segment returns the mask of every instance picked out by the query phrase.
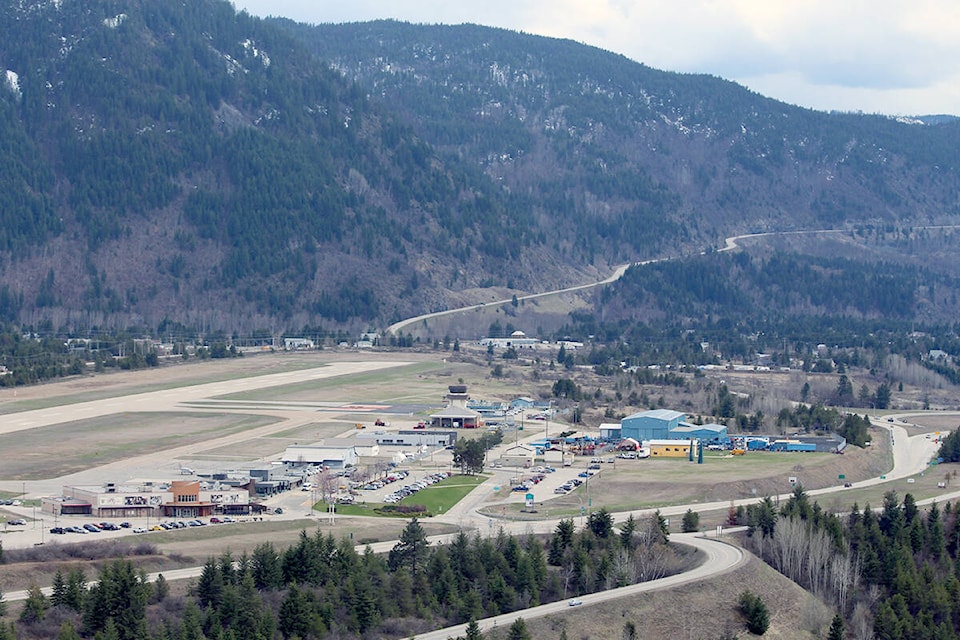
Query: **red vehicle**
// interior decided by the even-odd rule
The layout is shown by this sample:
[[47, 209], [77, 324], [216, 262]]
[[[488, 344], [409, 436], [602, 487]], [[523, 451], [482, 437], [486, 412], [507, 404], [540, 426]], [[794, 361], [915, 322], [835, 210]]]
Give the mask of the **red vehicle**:
[[416, 429], [426, 429], [426, 425], [425, 423], [421, 421], [413, 428]]

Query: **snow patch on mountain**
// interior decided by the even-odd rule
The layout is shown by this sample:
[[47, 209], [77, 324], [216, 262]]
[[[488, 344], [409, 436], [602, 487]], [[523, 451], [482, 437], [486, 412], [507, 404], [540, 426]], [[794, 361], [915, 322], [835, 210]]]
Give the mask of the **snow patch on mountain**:
[[19, 83], [19, 77], [17, 73], [11, 70], [6, 70], [4, 75], [5, 85], [7, 87], [12, 91], [18, 100], [22, 98], [22, 94]]

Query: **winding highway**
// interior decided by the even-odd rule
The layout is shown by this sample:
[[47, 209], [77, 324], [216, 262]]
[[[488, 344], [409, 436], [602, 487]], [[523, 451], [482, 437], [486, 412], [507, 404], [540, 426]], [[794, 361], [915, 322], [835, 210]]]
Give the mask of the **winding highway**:
[[[313, 380], [330, 376], [362, 373], [387, 366], [402, 366], [407, 362], [336, 363], [315, 369], [260, 376], [161, 391], [7, 415], [0, 423], [0, 433], [9, 433], [72, 420], [101, 416], [126, 411], [161, 411], [177, 403], [200, 400], [228, 393]], [[741, 549], [720, 539], [699, 534], [673, 534], [670, 540], [695, 547], [703, 553], [705, 560], [696, 568], [680, 574], [627, 587], [587, 595], [579, 598], [584, 606], [657, 589], [664, 589], [717, 577], [734, 570], [748, 559]], [[936, 451], [936, 444], [920, 435], [911, 437], [899, 424], [874, 424], [889, 430], [893, 443], [893, 467], [884, 479], [876, 478], [856, 483], [861, 487], [903, 478], [923, 471]], [[489, 519], [476, 510], [490, 489], [485, 483], [448, 512], [435, 519], [482, 531]], [[566, 600], [478, 621], [482, 630], [509, 624], [518, 617], [533, 618], [562, 612], [570, 608]], [[506, 534], [549, 533], [561, 518], [532, 522], [505, 522], [501, 525]], [[444, 315], [458, 313], [478, 308], [506, 304], [512, 300], [500, 300], [462, 308], [426, 314], [395, 323], [387, 331], [395, 333], [412, 324]], [[620, 278], [631, 265], [621, 265], [608, 277], [601, 281], [518, 298], [524, 300], [587, 289], [611, 283]], [[691, 508], [701, 511], [725, 509], [732, 505], [730, 500], [660, 508], [664, 516], [681, 515]], [[459, 625], [416, 636], [422, 640], [443, 640], [464, 633], [464, 625]], [[201, 567], [162, 572], [166, 580], [195, 578], [201, 573]], [[783, 234], [759, 233], [728, 237], [721, 251], [733, 250], [742, 239]], [[620, 521], [631, 515], [638, 517], [649, 515], [653, 510], [647, 509], [614, 514], [615, 520]], [[28, 593], [15, 591], [3, 594], [6, 601], [24, 600]], [[808, 492], [811, 496], [843, 491], [844, 487], [832, 487]], [[388, 551], [397, 541], [372, 544], [374, 551]], [[430, 537], [433, 544], [449, 541], [452, 535]], [[789, 233], [839, 233], [837, 229]], [[734, 504], [756, 503], [756, 498], [737, 500]], [[959, 492], [940, 496], [940, 500], [960, 497]], [[49, 487], [37, 485], [35, 491], [45, 492]], [[263, 427], [264, 433], [279, 426]], [[659, 260], [650, 260], [638, 264], [650, 264]], [[54, 480], [58, 486], [63, 482], [63, 478]]]

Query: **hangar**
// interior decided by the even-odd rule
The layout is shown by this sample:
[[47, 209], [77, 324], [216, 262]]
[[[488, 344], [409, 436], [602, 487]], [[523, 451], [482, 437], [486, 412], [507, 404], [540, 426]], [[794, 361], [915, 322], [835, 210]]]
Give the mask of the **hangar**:
[[669, 435], [669, 439], [696, 439], [708, 444], [724, 444], [730, 441], [726, 426], [717, 424], [693, 425], [682, 423], [675, 428], [670, 430]]
[[631, 438], [640, 442], [648, 440], [663, 440], [671, 438], [670, 431], [677, 428], [686, 417], [685, 413], [663, 409], [659, 409], [639, 412], [625, 418], [621, 422], [621, 434], [623, 438]]
[[299, 464], [317, 464], [333, 470], [343, 469], [349, 466], [355, 466], [359, 460], [355, 445], [294, 445], [287, 447], [281, 458], [283, 462]]

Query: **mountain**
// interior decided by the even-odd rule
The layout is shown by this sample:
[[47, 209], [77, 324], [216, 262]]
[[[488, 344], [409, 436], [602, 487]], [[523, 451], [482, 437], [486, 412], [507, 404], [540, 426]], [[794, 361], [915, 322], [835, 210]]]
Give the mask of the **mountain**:
[[0, 320], [36, 328], [79, 332], [108, 327], [236, 332], [372, 328], [409, 315], [499, 297], [506, 291], [538, 291], [595, 278], [626, 261], [699, 252], [735, 232], [875, 225], [949, 224], [957, 221], [959, 122], [948, 117], [902, 121], [876, 116], [814, 112], [779, 103], [717, 78], [663, 72], [582, 44], [475, 26], [425, 26], [388, 22], [341, 25], [305, 25], [238, 14], [226, 0], [156, 1], [142, 0], [2, 0], [0, 9], [0, 262]]
[[[585, 216], [620, 232], [648, 221], [657, 225], [656, 236], [672, 240], [715, 238], [718, 231], [824, 227], [851, 221], [925, 221], [956, 217], [958, 210], [950, 193], [957, 183], [958, 158], [954, 150], [960, 131], [957, 121], [931, 117], [940, 126], [920, 126], [922, 119], [903, 121], [877, 116], [817, 112], [780, 103], [718, 78], [658, 71], [605, 51], [571, 42], [475, 26], [421, 26], [386, 21], [360, 24], [306, 26], [287, 23], [315, 52], [348, 78], [362, 84], [373, 98], [395, 106], [430, 144], [483, 166], [487, 174], [515, 191], [537, 195], [537, 205], [550, 215], [572, 220]], [[635, 255], [650, 252], [649, 238], [634, 239], [628, 229], [620, 239]]]
[[[0, 15], [0, 58], [7, 82], [0, 94], [2, 145], [0, 245], [3, 257], [0, 318], [35, 325], [75, 327], [184, 324], [207, 330], [245, 330], [325, 323], [338, 326], [435, 304], [436, 291], [467, 262], [488, 278], [501, 278], [513, 250], [491, 232], [495, 229], [522, 238], [526, 232], [522, 215], [506, 215], [510, 198], [463, 162], [443, 160], [392, 116], [275, 27], [235, 11], [228, 2], [77, 1], [5, 3]], [[405, 304], [391, 305], [391, 296], [408, 299]]]

